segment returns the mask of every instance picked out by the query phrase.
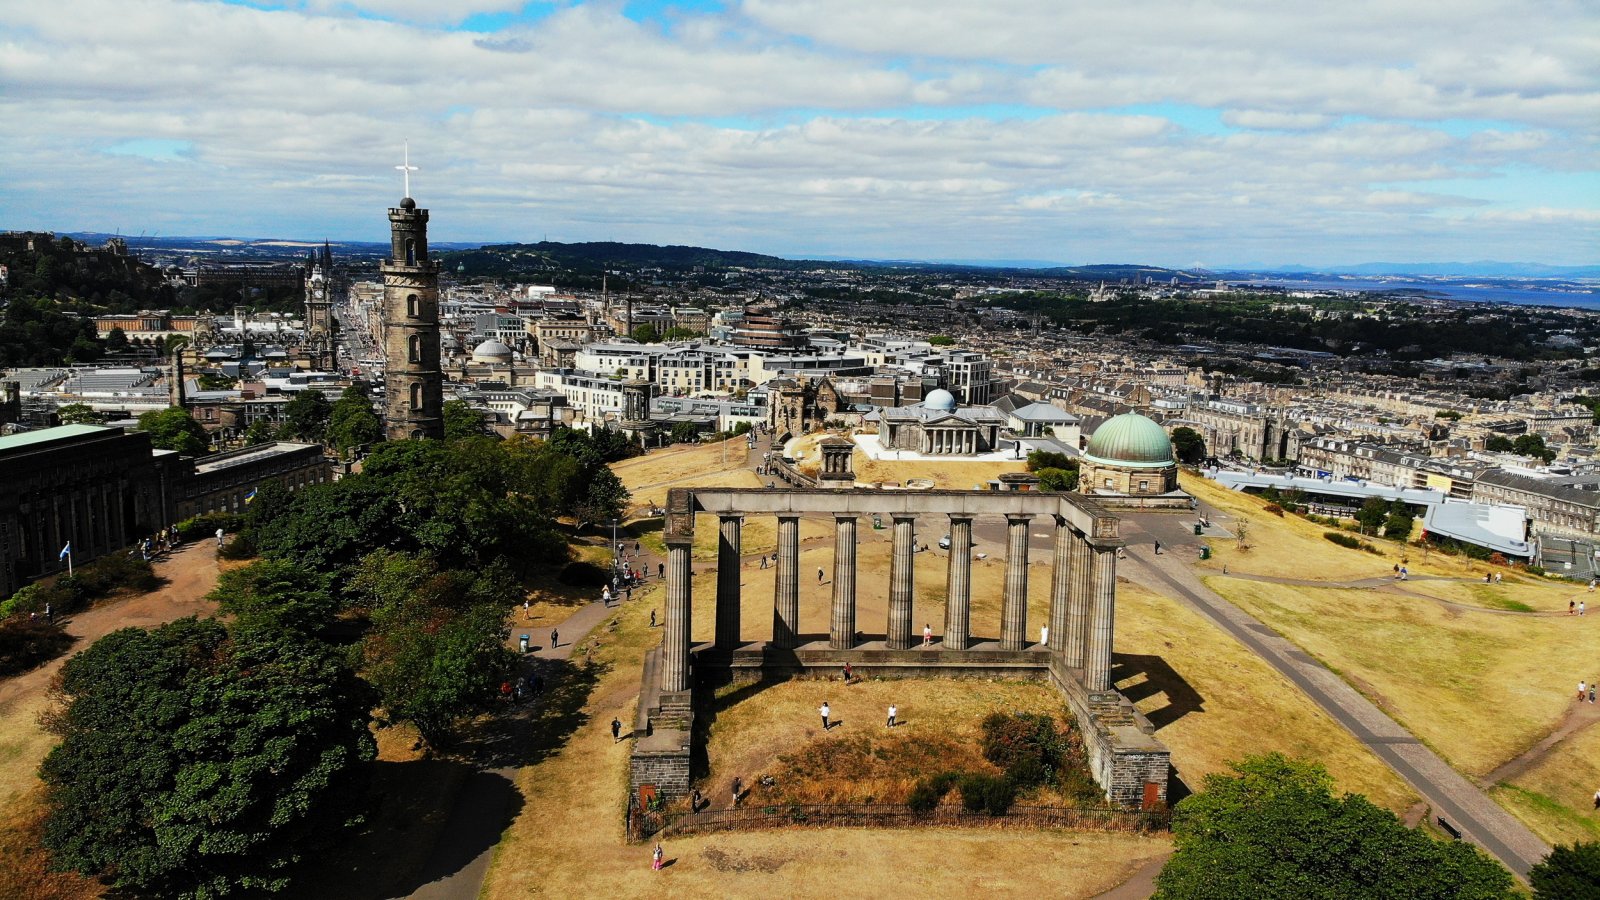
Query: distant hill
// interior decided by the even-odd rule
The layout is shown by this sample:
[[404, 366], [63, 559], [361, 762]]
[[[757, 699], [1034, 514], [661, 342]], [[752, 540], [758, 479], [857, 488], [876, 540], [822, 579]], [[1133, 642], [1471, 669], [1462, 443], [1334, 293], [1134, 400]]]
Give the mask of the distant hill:
[[1288, 265], [1272, 267], [1266, 271], [1297, 274], [1402, 275], [1446, 277], [1535, 278], [1600, 278], [1600, 266], [1555, 266], [1526, 262], [1475, 261], [1471, 262], [1418, 263], [1379, 262], [1318, 268], [1299, 265]]
[[756, 253], [677, 245], [664, 246], [613, 242], [591, 242], [569, 243], [543, 241], [529, 244], [495, 244], [441, 254], [447, 271], [462, 266], [466, 273], [476, 275], [506, 275], [544, 272], [559, 269], [596, 274], [608, 268], [659, 268], [679, 271], [702, 267], [709, 269], [751, 268], [781, 270], [795, 270], [819, 267], [850, 269], [850, 264], [787, 259]]

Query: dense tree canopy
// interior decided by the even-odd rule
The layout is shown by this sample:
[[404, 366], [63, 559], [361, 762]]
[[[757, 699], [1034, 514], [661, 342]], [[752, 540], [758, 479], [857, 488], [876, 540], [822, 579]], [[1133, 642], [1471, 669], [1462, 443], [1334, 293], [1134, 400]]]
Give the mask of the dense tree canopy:
[[58, 866], [106, 879], [114, 887], [161, 896], [215, 897], [243, 890], [277, 890], [286, 885], [286, 868], [307, 851], [323, 846], [354, 816], [361, 764], [375, 754], [367, 723], [370, 694], [328, 646], [273, 631], [189, 618], [148, 631], [132, 628], [115, 631], [66, 663], [61, 678], [67, 704], [50, 723], [63, 739], [41, 766], [49, 812], [43, 839]]
[[1192, 464], [1200, 462], [1205, 456], [1206, 450], [1203, 436], [1196, 430], [1187, 426], [1180, 426], [1172, 431], [1171, 438], [1174, 450], [1179, 461]]
[[382, 422], [373, 410], [370, 400], [361, 386], [353, 385], [346, 389], [340, 399], [334, 403], [330, 412], [326, 435], [327, 442], [342, 454], [347, 454], [360, 447], [377, 443], [384, 438]]
[[444, 435], [446, 440], [454, 440], [485, 435], [486, 431], [483, 414], [463, 400], [453, 400], [443, 403]]
[[0, 368], [35, 366], [52, 366], [67, 363], [88, 363], [100, 358], [101, 348], [93, 320], [69, 315], [61, 311], [55, 301], [18, 298], [9, 301], [0, 317]]
[[1449, 900], [1510, 900], [1515, 896], [1510, 873], [1467, 843], [1440, 843], [1421, 832], [1406, 828], [1392, 813], [1377, 807], [1360, 795], [1333, 796], [1333, 780], [1320, 765], [1269, 754], [1232, 763], [1232, 772], [1207, 775], [1203, 790], [1183, 800], [1176, 808], [1173, 829], [1176, 852], [1158, 877], [1156, 900], [1234, 900], [1245, 897], [1267, 900], [1343, 900], [1350, 897]]
[[141, 414], [138, 419], [138, 429], [149, 434], [153, 446], [159, 449], [173, 450], [185, 455], [199, 456], [208, 451], [209, 443], [205, 429], [184, 409], [177, 406], [161, 410], [154, 410]]
[[320, 390], [308, 389], [299, 392], [284, 406], [284, 421], [278, 430], [277, 439], [291, 441], [320, 442], [324, 439], [332, 411], [331, 404]]
[[101, 424], [102, 418], [89, 405], [81, 403], [74, 403], [64, 405], [58, 408], [56, 413], [60, 423], [64, 425], [77, 424]]
[[1557, 844], [1545, 859], [1533, 867], [1528, 875], [1536, 900], [1600, 900], [1600, 842], [1580, 842], [1569, 845]]

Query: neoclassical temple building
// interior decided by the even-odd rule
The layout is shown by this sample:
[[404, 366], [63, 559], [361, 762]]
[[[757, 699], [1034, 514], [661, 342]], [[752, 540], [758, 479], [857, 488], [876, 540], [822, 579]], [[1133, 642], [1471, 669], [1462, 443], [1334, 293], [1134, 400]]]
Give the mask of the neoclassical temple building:
[[1096, 429], [1083, 453], [1080, 465], [1079, 491], [1099, 497], [1144, 497], [1178, 493], [1178, 470], [1171, 441], [1164, 429], [1151, 419], [1136, 413], [1126, 413], [1109, 419]]
[[877, 412], [881, 444], [887, 449], [907, 450], [930, 455], [971, 455], [991, 452], [997, 449], [1000, 431], [1006, 426], [1006, 416], [989, 406], [958, 407], [955, 397], [948, 391], [939, 389], [931, 392], [923, 403], [908, 406], [883, 408]]

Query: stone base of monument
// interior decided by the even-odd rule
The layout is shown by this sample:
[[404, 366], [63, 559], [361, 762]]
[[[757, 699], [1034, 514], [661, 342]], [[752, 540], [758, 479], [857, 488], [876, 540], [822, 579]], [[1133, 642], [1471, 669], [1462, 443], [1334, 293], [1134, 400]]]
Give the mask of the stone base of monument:
[[[1063, 695], [1083, 735], [1090, 770], [1109, 801], [1127, 808], [1147, 808], [1166, 801], [1171, 753], [1154, 735], [1154, 726], [1118, 691], [1091, 692], [1085, 689], [1080, 670], [1066, 665], [1061, 657], [1040, 644], [1021, 651], [1001, 651], [996, 641], [975, 641], [968, 650], [944, 650], [938, 646], [889, 651], [881, 641], [867, 641], [849, 649], [833, 649], [822, 639], [790, 649], [754, 641], [730, 651], [702, 643], [693, 649], [693, 669], [699, 689], [709, 691], [722, 684], [786, 680], [792, 678], [838, 678], [846, 662], [858, 678], [912, 678], [921, 677], [1030, 679], [1050, 683]], [[693, 714], [690, 692], [662, 693], [658, 689], [659, 648], [647, 654], [630, 769], [630, 790], [651, 783], [664, 798], [676, 798], [688, 794], [691, 777]]]

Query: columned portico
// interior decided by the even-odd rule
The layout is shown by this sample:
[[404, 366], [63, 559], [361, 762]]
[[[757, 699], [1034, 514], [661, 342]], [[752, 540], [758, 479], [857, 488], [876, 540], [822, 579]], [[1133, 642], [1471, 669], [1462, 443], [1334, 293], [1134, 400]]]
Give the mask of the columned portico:
[[855, 645], [856, 622], [856, 516], [852, 514], [835, 514], [835, 539], [830, 646], [836, 649], [847, 649]]
[[[1058, 686], [1082, 727], [1092, 770], [1109, 799], [1126, 806], [1164, 798], [1169, 759], [1148, 721], [1111, 684], [1119, 523], [1090, 497], [1037, 491], [874, 491], [843, 489], [775, 490], [707, 488], [669, 491], [664, 534], [668, 550], [667, 613], [661, 651], [649, 655], [639, 710], [643, 731], [669, 735], [668, 746], [635, 746], [630, 784], [652, 783], [676, 796], [688, 792], [694, 712], [691, 692], [701, 678], [736, 680], [833, 673], [845, 663], [872, 677], [912, 677], [926, 673], [989, 678], [1039, 678]], [[777, 518], [777, 561], [772, 634], [769, 642], [741, 642], [739, 613], [743, 518], [765, 515]], [[950, 537], [943, 642], [932, 649], [919, 646], [920, 620], [914, 619], [916, 556], [916, 530], [918, 516], [947, 516]], [[886, 641], [857, 640], [857, 521], [862, 514], [891, 521]], [[828, 638], [802, 641], [800, 622], [800, 518], [806, 516], [835, 524]], [[972, 635], [973, 528], [977, 518], [1007, 522], [1005, 573], [998, 640]], [[714, 644], [692, 647], [691, 553], [696, 515], [718, 516], [718, 565]], [[1054, 524], [1048, 639], [1042, 646], [1028, 641], [1029, 538], [1032, 521], [1044, 516]], [[62, 503], [61, 518], [95, 518], [97, 512]], [[962, 447], [963, 432], [944, 431], [945, 447]]]
[[668, 693], [686, 691], [690, 688], [689, 657], [691, 626], [691, 572], [690, 555], [692, 539], [674, 536], [667, 539], [668, 553], [668, 571], [666, 617], [663, 640], [662, 669], [662, 690]]
[[795, 514], [779, 514], [778, 519], [778, 563], [775, 576], [776, 580], [773, 638], [772, 643], [778, 648], [791, 649], [799, 645], [799, 516]]
[[1090, 691], [1105, 691], [1110, 689], [1109, 675], [1112, 653], [1114, 626], [1114, 605], [1116, 570], [1116, 547], [1092, 547], [1093, 567], [1092, 602], [1085, 665], [1084, 686]]
[[1003, 598], [1000, 646], [1002, 650], [1021, 650], [1027, 646], [1028, 562], [1028, 542], [1031, 517], [1023, 515], [1008, 515], [1007, 569]]
[[972, 549], [972, 517], [952, 515], [949, 520], [950, 543], [947, 570], [947, 592], [946, 615], [943, 648], [950, 650], [965, 650], [969, 648], [970, 631], [971, 571]]
[[715, 647], [730, 650], [740, 644], [741, 590], [742, 562], [741, 539], [742, 516], [736, 515], [719, 516], [719, 529], [717, 593], [715, 619]]
[[893, 528], [889, 602], [886, 647], [893, 650], [909, 649], [912, 641], [913, 592], [914, 588], [913, 561], [915, 530], [915, 515], [895, 513], [893, 517]]

